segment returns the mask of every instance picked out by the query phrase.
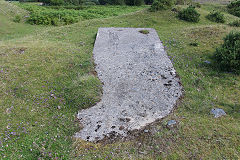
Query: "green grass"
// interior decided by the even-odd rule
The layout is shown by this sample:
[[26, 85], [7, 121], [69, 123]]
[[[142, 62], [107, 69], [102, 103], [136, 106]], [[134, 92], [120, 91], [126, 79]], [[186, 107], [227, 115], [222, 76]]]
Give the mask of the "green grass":
[[149, 34], [149, 31], [147, 30], [140, 30], [139, 32], [143, 34]]
[[[29, 25], [27, 25], [19, 23], [14, 23], [13, 20], [15, 16], [19, 15], [26, 16], [27, 14], [28, 13], [24, 10], [14, 5], [1, 0], [0, 1], [0, 41], [3, 40], [11, 39], [21, 37], [27, 34], [31, 34], [37, 27]], [[39, 27], [37, 28], [42, 28], [40, 27]]]
[[[204, 64], [205, 59], [210, 61], [216, 47], [223, 43], [222, 38], [232, 30], [240, 30], [237, 28], [231, 27], [226, 24], [238, 18], [223, 12], [228, 18], [226, 23], [221, 25], [208, 20], [204, 17], [214, 8], [205, 4], [198, 10], [201, 15], [199, 23], [190, 23], [178, 20], [175, 13], [168, 11], [153, 12], [143, 11], [115, 17], [87, 20], [72, 25], [57, 27], [40, 27], [14, 23], [15, 27], [6, 35], [7, 29], [1, 33], [0, 50], [0, 109], [1, 113], [0, 122], [0, 156], [4, 159], [57, 159], [70, 159], [76, 156], [80, 159], [240, 159], [240, 76], [220, 71], [211, 64]], [[76, 116], [78, 110], [92, 106], [101, 98], [101, 84], [94, 72], [94, 64], [92, 58], [92, 52], [96, 34], [99, 27], [126, 27], [155, 28], [164, 44], [184, 87], [184, 97], [179, 105], [172, 114], [148, 128], [152, 133], [138, 133], [135, 138], [125, 142], [119, 141], [109, 145], [88, 143], [71, 138], [80, 128]], [[209, 114], [211, 109], [217, 107], [222, 108], [227, 112], [227, 116], [216, 119]], [[170, 130], [164, 127], [169, 119], [174, 119], [179, 122], [178, 126]], [[2, 26], [6, 26], [12, 22], [6, 18]], [[18, 26], [22, 26], [23, 33], [18, 34]], [[191, 42], [196, 42], [199, 46], [190, 46]]]

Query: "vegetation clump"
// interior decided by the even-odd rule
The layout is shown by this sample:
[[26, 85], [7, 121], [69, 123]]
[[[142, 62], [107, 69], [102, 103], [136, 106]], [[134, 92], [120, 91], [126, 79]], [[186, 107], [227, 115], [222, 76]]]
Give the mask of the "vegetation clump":
[[125, 0], [125, 4], [131, 6], [140, 6], [144, 4], [145, 3], [144, 0]]
[[240, 27], [240, 20], [236, 20], [230, 23], [229, 24], [230, 26], [235, 27]]
[[192, 0], [176, 0], [176, 5], [188, 5], [192, 3]]
[[184, 20], [190, 22], [199, 22], [200, 18], [200, 14], [196, 11], [194, 7], [190, 6], [188, 8], [181, 10], [183, 11], [178, 12], [178, 17], [179, 19]]
[[233, 71], [240, 73], [240, 32], [230, 32], [224, 39], [224, 43], [219, 47], [217, 48], [214, 56], [217, 62], [217, 63], [222, 70]]
[[201, 4], [197, 2], [193, 2], [192, 1], [191, 6], [198, 8], [201, 8]]
[[226, 22], [225, 21], [224, 14], [218, 11], [214, 11], [212, 12], [206, 16], [206, 18], [213, 22], [222, 23]]
[[193, 42], [189, 43], [190, 46], [194, 46], [195, 47], [199, 46], [198, 42]]
[[154, 11], [165, 10], [169, 9], [173, 6], [175, 5], [176, 1], [174, 0], [158, 0], [154, 2], [153, 3], [151, 6], [150, 11]]
[[148, 34], [150, 32], [147, 30], [140, 30], [139, 32], [143, 34]]
[[16, 15], [13, 20], [14, 22], [19, 23], [21, 22], [22, 17], [20, 15]]
[[124, 5], [125, 4], [124, 0], [99, 0], [99, 3], [102, 5]]
[[43, 4], [52, 5], [71, 5], [69, 4], [74, 5], [81, 5], [82, 4], [82, 0], [41, 0], [41, 2], [45, 3]]
[[153, 0], [144, 0], [144, 3], [147, 5], [153, 5], [151, 4], [155, 1]]
[[26, 4], [22, 3], [21, 4], [17, 4], [21, 7], [26, 10], [30, 12], [30, 14], [28, 18], [27, 17], [27, 22], [31, 24], [42, 25], [56, 25], [54, 26], [62, 25], [66, 25], [70, 24], [75, 23], [81, 20], [87, 20], [97, 18], [106, 18], [111, 16], [115, 16], [126, 13], [134, 11], [141, 9], [140, 7], [134, 7], [136, 6], [131, 7], [125, 6], [106, 6], [108, 7], [102, 6], [40, 6], [33, 4], [26, 3]]
[[229, 5], [228, 3], [227, 9], [228, 7], [228, 12], [231, 14], [236, 15], [234, 16], [240, 17], [240, 0], [235, 0], [237, 1], [232, 1]]

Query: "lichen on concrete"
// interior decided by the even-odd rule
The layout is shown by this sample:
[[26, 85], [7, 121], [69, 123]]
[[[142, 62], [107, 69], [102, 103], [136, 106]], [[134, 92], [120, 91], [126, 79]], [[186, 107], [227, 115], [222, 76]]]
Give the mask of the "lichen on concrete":
[[[91, 108], [81, 110], [78, 114], [78, 118], [83, 127], [75, 136], [88, 141], [97, 141], [102, 139], [111, 135], [120, 136], [127, 136], [129, 131], [139, 129], [151, 123], [168, 115], [173, 109], [177, 101], [182, 96], [182, 87], [171, 62], [167, 55], [161, 42], [155, 30], [150, 28], [99, 28], [96, 39], [93, 53], [94, 61], [96, 65], [96, 70], [99, 78], [103, 84], [103, 93], [101, 101]], [[149, 34], [143, 34], [139, 32], [141, 30], [148, 30]]]

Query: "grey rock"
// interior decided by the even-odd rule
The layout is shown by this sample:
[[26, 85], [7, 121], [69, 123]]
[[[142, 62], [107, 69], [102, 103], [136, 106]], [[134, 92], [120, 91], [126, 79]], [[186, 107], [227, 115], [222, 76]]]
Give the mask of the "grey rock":
[[174, 120], [170, 120], [167, 122], [167, 126], [170, 127], [171, 127], [177, 124], [178, 123]]
[[[99, 28], [94, 47], [93, 55], [96, 66], [96, 70], [99, 78], [103, 84], [103, 91], [102, 100], [93, 107], [79, 111], [78, 116], [77, 116], [83, 128], [80, 132], [76, 133], [75, 136], [88, 141], [94, 141], [101, 140], [106, 137], [117, 135], [124, 137], [128, 135], [128, 131], [138, 130], [151, 123], [166, 116], [171, 112], [182, 94], [182, 87], [171, 62], [167, 55], [161, 42], [155, 30], [150, 28]], [[139, 32], [141, 30], [148, 30], [149, 34], [143, 34]]]
[[204, 63], [209, 64], [211, 64], [211, 62], [207, 60], [205, 60]]
[[215, 118], [216, 118], [226, 115], [225, 111], [223, 109], [217, 108], [215, 108], [211, 110], [211, 114], [213, 114]]
[[150, 131], [148, 130], [144, 130], [145, 133], [148, 133]]
[[12, 105], [11, 107], [6, 109], [6, 113], [9, 114], [11, 114], [14, 107]]

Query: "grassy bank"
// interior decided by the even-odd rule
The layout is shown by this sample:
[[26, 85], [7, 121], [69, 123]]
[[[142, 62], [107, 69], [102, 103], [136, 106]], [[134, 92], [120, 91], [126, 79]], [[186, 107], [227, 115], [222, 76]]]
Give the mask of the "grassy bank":
[[[0, 109], [2, 114], [0, 118], [0, 156], [6, 159], [69, 159], [76, 156], [80, 159], [212, 159], [239, 159], [240, 151], [240, 76], [220, 71], [211, 64], [203, 63], [207, 60], [210, 61], [216, 47], [222, 43], [222, 38], [232, 30], [240, 30], [236, 28], [232, 28], [225, 24], [219, 24], [208, 21], [205, 17], [215, 6], [205, 5], [198, 10], [201, 14], [201, 20], [198, 24], [181, 21], [176, 18], [176, 13], [169, 11], [162, 11], [154, 13], [146, 11], [138, 12], [111, 18], [86, 20], [72, 25], [57, 27], [40, 27], [14, 23], [15, 27], [6, 35], [7, 30], [1, 32], [0, 51]], [[167, 50], [170, 57], [180, 77], [185, 90], [185, 96], [181, 103], [174, 112], [163, 120], [148, 128], [149, 133], [138, 133], [135, 138], [126, 142], [118, 142], [106, 145], [88, 143], [70, 138], [80, 127], [75, 116], [78, 110], [94, 105], [101, 97], [101, 84], [94, 73], [94, 67], [92, 59], [92, 51], [96, 33], [99, 27], [150, 27], [156, 29]], [[222, 108], [227, 112], [227, 116], [217, 119], [209, 114], [211, 109], [216, 107]], [[178, 121], [178, 127], [169, 130], [165, 126], [168, 119], [174, 119]], [[237, 18], [226, 13], [228, 23]], [[3, 27], [13, 22], [6, 18]], [[18, 33], [18, 26], [22, 26], [24, 32]], [[190, 46], [191, 42], [197, 42], [198, 46]]]

